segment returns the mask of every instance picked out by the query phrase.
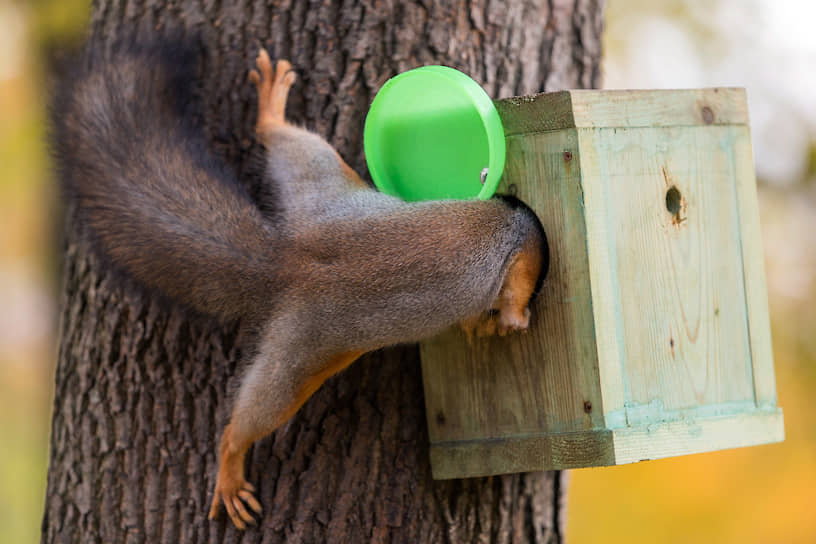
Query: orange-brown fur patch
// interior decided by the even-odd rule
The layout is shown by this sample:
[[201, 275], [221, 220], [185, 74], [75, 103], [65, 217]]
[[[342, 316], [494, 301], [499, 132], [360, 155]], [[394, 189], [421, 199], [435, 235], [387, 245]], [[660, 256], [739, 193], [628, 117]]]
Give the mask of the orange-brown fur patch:
[[285, 411], [283, 417], [283, 422], [292, 417], [307, 400], [318, 390], [325, 380], [344, 369], [361, 356], [365, 352], [361, 351], [353, 351], [337, 355], [330, 359], [324, 367], [317, 373], [309, 377], [297, 393], [295, 401]]
[[368, 186], [360, 177], [342, 158], [338, 153], [337, 155], [340, 162], [341, 167], [344, 177], [355, 185], [359, 186], [361, 188], [368, 188]]
[[542, 265], [542, 259], [541, 246], [530, 239], [516, 255], [510, 264], [497, 302], [499, 313], [499, 334], [505, 334], [511, 330], [527, 329], [529, 323], [530, 312], [528, 306], [535, 289]]
[[533, 240], [528, 240], [518, 253], [511, 258], [500, 292], [493, 305], [494, 312], [487, 312], [461, 320], [460, 325], [470, 342], [476, 337], [492, 336], [497, 333], [502, 336], [513, 330], [523, 330], [529, 326], [530, 311], [528, 307], [536, 286], [543, 262], [542, 254], [540, 245]]

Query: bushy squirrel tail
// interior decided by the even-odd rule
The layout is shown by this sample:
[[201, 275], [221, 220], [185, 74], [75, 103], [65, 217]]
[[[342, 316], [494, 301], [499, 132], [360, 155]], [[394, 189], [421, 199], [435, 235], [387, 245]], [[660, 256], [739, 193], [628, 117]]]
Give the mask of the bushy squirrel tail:
[[201, 50], [195, 39], [166, 38], [147, 43], [128, 38], [107, 49], [86, 48], [58, 85], [51, 107], [52, 145], [60, 183], [83, 233], [104, 259], [140, 283], [201, 312], [226, 318], [262, 316], [268, 310], [263, 293], [273, 289], [279, 275], [278, 241], [273, 224], [265, 220], [233, 173], [208, 147], [201, 125], [196, 127], [196, 119], [201, 119], [196, 92]]

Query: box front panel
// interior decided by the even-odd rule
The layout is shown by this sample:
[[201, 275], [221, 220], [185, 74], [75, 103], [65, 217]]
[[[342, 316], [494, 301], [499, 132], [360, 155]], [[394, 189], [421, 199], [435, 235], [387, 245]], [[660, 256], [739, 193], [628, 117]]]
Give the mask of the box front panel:
[[424, 388], [429, 432], [432, 443], [473, 440], [527, 437], [551, 432], [582, 431], [603, 427], [603, 419], [598, 378], [586, 251], [586, 236], [576, 135], [574, 129], [555, 132], [509, 137], [507, 151], [507, 164], [499, 192], [514, 193], [533, 208], [540, 218], [549, 239], [551, 264], [541, 292], [534, 302], [529, 331], [498, 337], [474, 338], [470, 344], [462, 331], [455, 329], [421, 343]]
[[748, 129], [739, 125], [616, 129], [580, 129], [584, 160], [592, 159], [591, 177], [584, 180], [596, 204], [588, 213], [603, 214], [609, 270], [592, 272], [612, 274], [615, 322], [605, 324], [615, 330], [623, 377], [624, 413], [607, 419], [633, 425], [699, 416], [713, 416], [740, 412], [755, 405], [743, 269], [743, 244], [752, 242], [741, 238], [736, 179], [735, 139]]

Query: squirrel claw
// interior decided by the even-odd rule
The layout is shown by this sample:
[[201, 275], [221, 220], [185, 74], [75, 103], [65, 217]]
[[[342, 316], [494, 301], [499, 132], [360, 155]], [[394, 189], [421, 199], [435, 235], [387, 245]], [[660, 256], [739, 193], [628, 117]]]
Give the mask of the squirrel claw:
[[222, 502], [228, 514], [237, 529], [242, 530], [246, 529], [247, 524], [256, 524], [257, 522], [253, 516], [246, 508], [247, 505], [256, 513], [260, 514], [262, 509], [260, 504], [253, 494], [255, 487], [244, 480], [237, 485], [225, 486], [217, 486], [211, 506], [208, 518], [212, 520], [217, 518]]
[[248, 487], [251, 489], [247, 489], [239, 491], [239, 497], [253, 510], [260, 515], [262, 512], [262, 508], [259, 502], [257, 501], [252, 493], [255, 489], [251, 486]]

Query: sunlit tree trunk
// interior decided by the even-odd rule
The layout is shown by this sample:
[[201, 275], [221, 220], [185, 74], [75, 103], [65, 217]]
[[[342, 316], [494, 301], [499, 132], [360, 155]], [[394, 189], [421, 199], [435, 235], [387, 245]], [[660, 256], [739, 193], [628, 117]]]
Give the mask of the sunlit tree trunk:
[[[418, 350], [412, 345], [372, 353], [326, 384], [288, 425], [253, 447], [246, 470], [265, 509], [258, 526], [238, 533], [225, 518], [213, 523], [205, 519], [215, 479], [217, 438], [230, 412], [228, 393], [236, 375], [241, 343], [237, 326], [220, 327], [126, 286], [90, 255], [69, 218], [66, 236], [60, 348], [56, 380], [47, 496], [42, 531], [43, 542], [331, 542], [562, 542], [565, 481], [560, 473], [537, 473], [441, 482], [431, 480]], [[261, 43], [275, 56], [289, 58], [301, 74], [290, 100], [289, 117], [326, 136], [358, 171], [366, 172], [362, 152], [362, 126], [368, 106], [378, 88], [393, 74], [423, 64], [448, 64], [471, 74], [494, 97], [598, 85], [602, 0], [412, 1], [220, 1], [96, 0], [90, 30], [94, 47], [103, 47], [129, 28], [153, 33], [158, 27], [179, 26], [203, 35], [206, 63], [201, 85], [206, 108], [202, 123], [215, 151], [225, 157], [253, 190], [258, 189], [251, 161], [254, 90], [246, 83], [246, 72]]]

